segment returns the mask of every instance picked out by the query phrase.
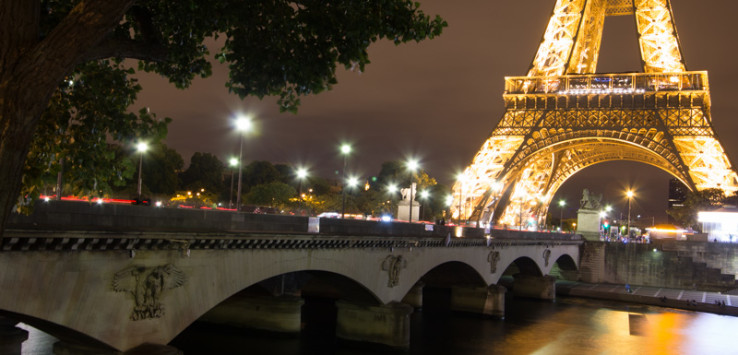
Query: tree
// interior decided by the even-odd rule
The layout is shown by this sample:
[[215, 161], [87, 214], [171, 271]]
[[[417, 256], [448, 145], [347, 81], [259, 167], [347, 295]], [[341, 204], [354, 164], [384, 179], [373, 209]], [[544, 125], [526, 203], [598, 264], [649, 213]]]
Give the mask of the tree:
[[265, 184], [255, 185], [247, 195], [246, 200], [251, 204], [275, 207], [281, 210], [285, 208], [285, 206], [289, 204], [290, 200], [295, 197], [296, 193], [295, 189], [291, 186], [282, 182], [276, 181]]
[[[181, 173], [184, 163], [180, 154], [175, 150], [168, 147], [164, 144], [160, 142], [152, 145], [144, 154], [142, 162], [143, 171], [142, 176], [142, 190], [144, 196], [153, 197], [155, 196], [168, 198], [175, 194], [180, 185], [178, 174]], [[125, 179], [125, 184], [113, 187], [113, 194], [120, 197], [126, 197], [131, 198], [136, 196], [137, 184], [137, 172], [140, 155], [130, 147], [124, 150], [119, 148], [119, 155], [125, 156], [126, 160], [131, 167], [132, 173], [127, 175]]]
[[153, 194], [160, 195], [174, 195], [181, 185], [178, 174], [182, 171], [184, 164], [183, 158], [177, 151], [168, 147], [164, 144], [160, 143], [150, 149], [148, 155], [143, 159], [144, 174], [142, 175], [143, 183]]
[[686, 227], [690, 227], [696, 230], [700, 230], [700, 228], [697, 217], [698, 212], [713, 209], [719, 207], [726, 200], [724, 192], [720, 189], [711, 188], [706, 190], [688, 192], [685, 200], [682, 206], [672, 208], [666, 211], [679, 225]]
[[245, 169], [243, 179], [243, 183], [244, 191], [247, 192], [254, 186], [265, 184], [282, 180], [282, 177], [280, 173], [270, 161], [255, 161], [246, 166]]
[[225, 189], [224, 178], [225, 164], [212, 154], [208, 153], [195, 152], [191, 158], [190, 165], [181, 175], [182, 184], [185, 189], [192, 190], [199, 190], [204, 189], [217, 195], [221, 195], [221, 191]]
[[[230, 75], [226, 85], [230, 91], [240, 96], [279, 96], [280, 109], [295, 112], [300, 96], [327, 91], [336, 81], [336, 67], [340, 65], [361, 70], [369, 63], [367, 48], [371, 43], [386, 37], [398, 44], [409, 41], [418, 41], [438, 35], [446, 24], [442, 19], [428, 17], [411, 0], [340, 1], [278, 1], [192, 0], [185, 1], [143, 0], [35, 1], [0, 1], [0, 159], [0, 232], [4, 229], [6, 218], [18, 200], [25, 172], [28, 181], [36, 181], [39, 167], [26, 165], [35, 137], [50, 142], [55, 135], [74, 144], [68, 137], [74, 137], [65, 129], [79, 124], [80, 132], [93, 132], [92, 138], [107, 135], [121, 143], [136, 138], [158, 136], [165, 132], [165, 122], [158, 121], [145, 110], [127, 113], [138, 88], [127, 76], [133, 71], [122, 66], [122, 59], [139, 59], [139, 69], [164, 75], [178, 88], [186, 88], [196, 76], [210, 76], [209, 50], [203, 43], [206, 38], [222, 36], [224, 45], [216, 54], [217, 60], [228, 64]], [[60, 101], [70, 105], [56, 111], [52, 106], [55, 98], [63, 98], [69, 87], [76, 91], [78, 79], [96, 71], [103, 75], [104, 79], [84, 81], [84, 87], [100, 87], [96, 94], [91, 90], [87, 102]], [[107, 97], [128, 98], [109, 106], [110, 112], [104, 116], [85, 115], [91, 111], [85, 104], [96, 105], [93, 96], [103, 102]], [[35, 147], [42, 162], [59, 162], [63, 154], [43, 144]], [[72, 116], [66, 125], [56, 126], [70, 114], [82, 113], [82, 121]], [[105, 164], [99, 164], [101, 176], [108, 176]], [[90, 155], [97, 157], [97, 149], [92, 149]], [[113, 132], [100, 133], [112, 128]]]

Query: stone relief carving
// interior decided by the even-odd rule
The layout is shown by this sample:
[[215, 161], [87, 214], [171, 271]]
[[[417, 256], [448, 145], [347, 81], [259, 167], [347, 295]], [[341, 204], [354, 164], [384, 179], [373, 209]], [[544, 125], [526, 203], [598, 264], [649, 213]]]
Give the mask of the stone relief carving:
[[550, 253], [551, 255], [551, 250], [549, 249], [544, 250], [544, 251], [542, 256], [544, 260], [545, 266], [548, 267], [549, 263]]
[[164, 315], [164, 309], [160, 301], [163, 293], [168, 290], [182, 286], [186, 280], [185, 274], [179, 269], [171, 264], [153, 267], [139, 266], [130, 266], [114, 274], [112, 284], [113, 290], [117, 292], [124, 292], [130, 294], [134, 300], [134, 308], [131, 314], [130, 319], [134, 321], [148, 319], [159, 318]]
[[497, 251], [491, 251], [488, 255], [487, 260], [490, 264], [490, 271], [492, 274], [496, 273], [497, 269], [497, 264], [500, 259], [500, 253]]
[[388, 287], [393, 287], [399, 285], [399, 276], [401, 269], [403, 269], [407, 266], [407, 262], [401, 255], [397, 256], [389, 255], [384, 260], [382, 264], [382, 270], [388, 271]]

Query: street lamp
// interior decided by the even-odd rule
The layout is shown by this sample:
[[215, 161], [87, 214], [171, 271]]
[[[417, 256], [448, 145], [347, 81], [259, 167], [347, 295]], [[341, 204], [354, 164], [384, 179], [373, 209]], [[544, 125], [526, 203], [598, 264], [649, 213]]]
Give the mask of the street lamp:
[[626, 191], [626, 195], [628, 199], [628, 211], [627, 230], [627, 237], [630, 237], [630, 233], [631, 215], [631, 201], [635, 193], [631, 190]]
[[342, 203], [341, 218], [343, 219], [345, 215], [346, 193], [346, 181], [347, 159], [349, 154], [351, 153], [352, 149], [351, 145], [345, 143], [340, 146], [340, 152], [343, 156], [342, 184]]
[[459, 187], [459, 201], [458, 216], [458, 220], [457, 222], [460, 226], [462, 218], [461, 212], [462, 214], [462, 192], [465, 180], [465, 176], [463, 173], [459, 173], [458, 175], [457, 173], [457, 180]]
[[414, 198], [413, 193], [414, 189], [413, 186], [415, 182], [415, 173], [419, 166], [419, 162], [415, 159], [409, 159], [406, 164], [407, 165], [407, 169], [411, 172], [410, 189], [409, 218], [409, 222], [412, 223], [412, 216], [413, 200]]
[[242, 174], [243, 166], [242, 162], [243, 156], [243, 137], [246, 132], [250, 131], [253, 125], [250, 116], [240, 116], [234, 122], [236, 130], [239, 134], [239, 155], [238, 162], [239, 174], [238, 174], [236, 210], [239, 211], [241, 210], [241, 203], [242, 181]]
[[137, 195], [137, 203], [141, 203], [142, 176], [142, 161], [143, 155], [148, 149], [148, 144], [144, 142], [140, 141], [139, 141], [136, 146], [137, 151], [140, 153], [139, 166], [138, 176]]
[[298, 190], [298, 196], [301, 196], [301, 192], [303, 181], [308, 175], [308, 171], [306, 168], [302, 167], [297, 169], [296, 173], [296, 177], [297, 177], [299, 181]]
[[231, 177], [229, 193], [229, 208], [233, 209], [233, 203], [232, 199], [233, 191], [234, 171], [233, 167], [234, 168], [239, 165], [239, 162], [237, 158], [233, 157], [232, 156], [229, 160], [229, 165], [231, 168]]
[[558, 204], [560, 208], [560, 231], [563, 232], [563, 211], [565, 204], [566, 206], [566, 201], [562, 199], [561, 199]]

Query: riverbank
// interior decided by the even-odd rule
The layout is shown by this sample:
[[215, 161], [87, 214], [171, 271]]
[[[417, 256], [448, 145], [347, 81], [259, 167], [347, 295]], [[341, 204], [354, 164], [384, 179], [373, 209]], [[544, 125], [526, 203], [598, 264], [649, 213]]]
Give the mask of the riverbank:
[[611, 284], [595, 284], [576, 282], [556, 282], [556, 292], [558, 296], [580, 297], [642, 304], [726, 315], [738, 316], [738, 295], [730, 295], [725, 293], [643, 286], [631, 286]]

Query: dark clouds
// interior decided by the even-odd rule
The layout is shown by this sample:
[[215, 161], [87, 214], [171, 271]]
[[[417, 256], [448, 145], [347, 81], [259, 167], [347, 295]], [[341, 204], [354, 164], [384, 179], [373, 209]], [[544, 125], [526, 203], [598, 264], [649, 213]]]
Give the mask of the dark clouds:
[[[354, 142], [356, 152], [351, 159], [352, 169], [366, 177], [377, 173], [382, 161], [417, 155], [429, 173], [449, 184], [457, 171], [469, 163], [503, 113], [502, 95], [505, 76], [525, 75], [545, 29], [555, 0], [475, 0], [461, 1], [425, 0], [420, 6], [428, 14], [439, 14], [450, 23], [443, 35], [433, 40], [397, 46], [386, 42], [374, 44], [370, 49], [371, 62], [364, 73], [342, 71], [332, 91], [303, 99], [299, 114], [279, 114], [274, 100], [239, 99], [224, 88], [225, 68], [216, 65], [212, 78], [196, 80], [190, 90], [178, 91], [163, 80], [147, 76], [140, 78], [144, 89], [137, 104], [149, 107], [159, 115], [174, 118], [166, 143], [180, 152], [187, 162], [194, 151], [211, 152], [225, 159], [236, 152], [238, 140], [232, 131], [229, 120], [236, 112], [253, 112], [258, 119], [260, 131], [246, 140], [245, 158], [310, 165], [320, 175], [328, 175], [342, 165], [336, 148], [341, 141]], [[738, 2], [723, 0], [671, 0], [688, 69], [710, 71], [714, 126], [729, 155], [738, 158], [738, 142], [734, 137], [736, 132], [737, 92], [736, 52], [734, 14], [738, 13]], [[621, 194], [624, 185], [640, 185], [638, 208], [645, 214], [664, 215], [667, 175], [654, 168], [622, 163], [609, 163], [583, 170], [564, 185], [559, 193], [571, 202], [581, 197], [581, 187], [588, 186], [597, 193], [604, 192], [606, 200], [622, 205]], [[632, 16], [607, 19], [598, 72], [617, 72], [641, 70]]]

